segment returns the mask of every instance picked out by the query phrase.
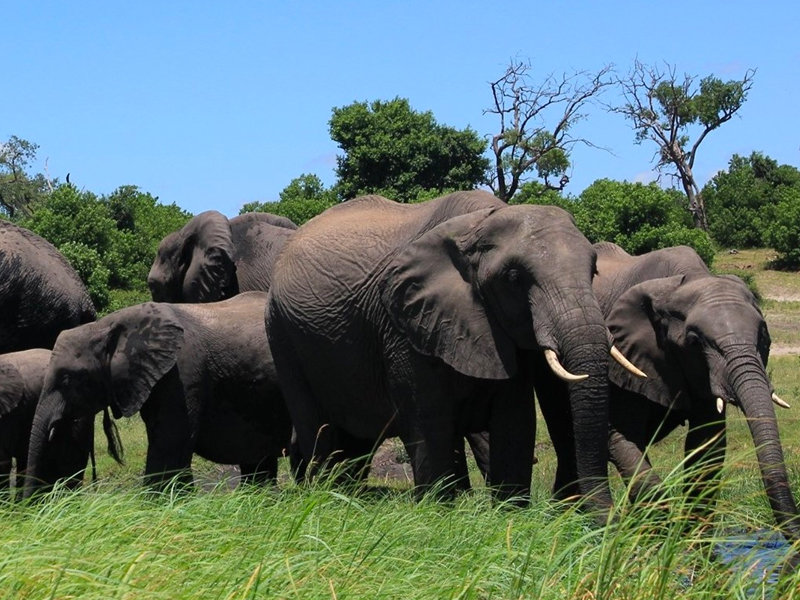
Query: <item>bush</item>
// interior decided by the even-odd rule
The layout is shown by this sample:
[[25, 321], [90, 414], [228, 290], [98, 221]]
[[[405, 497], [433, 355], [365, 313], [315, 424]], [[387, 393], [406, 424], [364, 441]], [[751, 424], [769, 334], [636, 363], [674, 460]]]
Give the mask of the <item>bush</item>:
[[719, 172], [703, 189], [702, 194], [705, 202], [710, 232], [717, 243], [726, 247], [741, 248], [762, 247], [769, 244], [770, 233], [776, 218], [780, 218], [777, 205], [784, 189], [800, 187], [800, 171], [788, 165], [780, 165], [774, 160], [758, 152], [754, 152], [747, 158], [735, 154], [730, 160], [728, 170]]
[[663, 189], [654, 183], [648, 184], [621, 182], [604, 179], [593, 183], [573, 202], [565, 202], [561, 206], [573, 212], [579, 228], [591, 242], [612, 241], [630, 253], [636, 255], [662, 248], [683, 244], [694, 248], [709, 266], [713, 260], [714, 248], [711, 240], [705, 232], [694, 228], [691, 216], [686, 207], [686, 198], [681, 192], [671, 189]]
[[80, 242], [67, 242], [59, 246], [59, 251], [65, 256], [85, 285], [98, 313], [106, 309], [109, 303], [109, 284], [110, 270], [103, 265], [101, 257], [95, 249], [91, 248]]
[[776, 206], [774, 221], [768, 230], [767, 237], [767, 243], [780, 254], [772, 266], [783, 269], [792, 270], [800, 270], [800, 185], [796, 186], [786, 187], [779, 191], [779, 199]]
[[292, 180], [279, 194], [279, 201], [273, 202], [252, 202], [244, 205], [239, 214], [250, 212], [265, 212], [288, 218], [297, 225], [301, 225], [337, 203], [336, 193], [332, 189], [326, 188], [318, 176], [311, 174], [304, 174]]

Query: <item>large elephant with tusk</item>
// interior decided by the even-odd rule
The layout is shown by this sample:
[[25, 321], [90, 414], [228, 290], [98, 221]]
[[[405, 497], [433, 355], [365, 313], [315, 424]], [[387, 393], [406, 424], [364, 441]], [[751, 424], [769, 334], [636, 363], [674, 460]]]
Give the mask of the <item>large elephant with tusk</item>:
[[668, 248], [633, 257], [611, 242], [594, 245], [598, 259], [594, 288], [611, 332], [621, 351], [647, 374], [647, 378], [635, 377], [612, 363], [608, 371], [612, 383], [610, 457], [622, 476], [630, 481], [633, 496], [661, 484], [648, 461], [645, 450], [649, 443], [660, 440], [678, 426], [689, 422], [685, 445], [687, 467], [700, 466], [689, 477], [689, 494], [703, 495], [705, 483], [717, 477], [725, 455], [725, 416], [727, 405], [737, 406], [744, 413], [754, 441], [765, 489], [777, 522], [790, 541], [800, 539], [800, 518], [789, 484], [773, 404], [787, 409], [789, 405], [776, 395], [766, 372], [770, 341], [767, 325], [754, 297], [744, 283], [734, 276], [713, 276], [698, 255], [689, 247]]
[[453, 446], [465, 433], [487, 431], [492, 435], [491, 480], [498, 496], [524, 498], [529, 493], [536, 425], [533, 392], [549, 393], [541, 383], [557, 376], [567, 380], [572, 428], [575, 432], [578, 486], [597, 510], [606, 511], [611, 503], [607, 480], [608, 432], [608, 358], [610, 337], [591, 286], [596, 253], [565, 211], [554, 207], [506, 205], [485, 191], [458, 192], [422, 204], [402, 205], [378, 196], [360, 197], [332, 208], [301, 227], [285, 247], [277, 262], [267, 311], [270, 325], [268, 337], [304, 458], [315, 468], [359, 453], [369, 454], [384, 437], [399, 436], [410, 454], [416, 486], [421, 490], [453, 480]]

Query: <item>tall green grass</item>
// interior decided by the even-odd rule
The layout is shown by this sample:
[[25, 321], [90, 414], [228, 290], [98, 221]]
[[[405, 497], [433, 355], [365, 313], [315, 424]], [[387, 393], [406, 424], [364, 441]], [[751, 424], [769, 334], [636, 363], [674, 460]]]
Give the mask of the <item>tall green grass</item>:
[[[712, 522], [691, 519], [680, 490], [680, 478], [669, 476], [663, 504], [623, 508], [616, 523], [598, 528], [589, 516], [538, 499], [526, 510], [491, 503], [485, 490], [474, 491], [451, 503], [415, 501], [409, 491], [345, 494], [326, 484], [309, 487], [290, 486], [283, 490], [220, 490], [183, 496], [168, 493], [161, 496], [97, 484], [76, 493], [62, 493], [34, 506], [0, 506], [5, 525], [0, 562], [0, 598], [192, 598], [215, 599], [274, 598], [597, 598], [744, 597], [749, 588], [768, 588], [749, 572], [733, 571], [713, 559], [713, 545], [729, 526], [769, 526], [738, 502], [722, 501]], [[797, 597], [798, 575], [785, 575], [783, 598]]]
[[[800, 598], [800, 574], [782, 574], [779, 587], [763, 583], [763, 574], [725, 565], [715, 558], [714, 546], [733, 532], [775, 528], [764, 493], [750, 435], [743, 418], [731, 410], [728, 416], [729, 449], [715, 510], [703, 519], [693, 516], [692, 506], [683, 493], [682, 451], [684, 430], [676, 432], [650, 451], [653, 465], [665, 481], [664, 496], [657, 502], [629, 505], [623, 481], [612, 475], [617, 521], [604, 528], [571, 506], [554, 505], [549, 499], [556, 461], [543, 425], [540, 429], [532, 504], [526, 510], [493, 503], [483, 487], [450, 502], [416, 501], [408, 488], [379, 486], [374, 481], [359, 491], [343, 490], [325, 482], [300, 487], [283, 478], [279, 488], [230, 490], [228, 484], [210, 485], [222, 475], [220, 467], [197, 459], [194, 466], [200, 489], [187, 495], [146, 493], [139, 485], [146, 443], [139, 417], [119, 423], [128, 458], [123, 468], [101, 455], [97, 463], [101, 480], [75, 493], [61, 492], [33, 505], [0, 502], [0, 598], [165, 599], [331, 598], [460, 598], [482, 600], [501, 598], [649, 599], [692, 598]], [[800, 426], [800, 371], [797, 356], [771, 359], [770, 368], [778, 393], [797, 408], [778, 413], [793, 490], [800, 493]]]

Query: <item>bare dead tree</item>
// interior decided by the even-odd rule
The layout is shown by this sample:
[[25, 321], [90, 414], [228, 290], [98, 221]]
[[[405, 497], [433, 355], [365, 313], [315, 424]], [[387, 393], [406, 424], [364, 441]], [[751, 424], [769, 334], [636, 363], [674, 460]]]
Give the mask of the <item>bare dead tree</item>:
[[[756, 70], [748, 69], [742, 79], [724, 82], [713, 76], [706, 77], [695, 87], [696, 77], [685, 74], [679, 78], [675, 66], [665, 63], [664, 69], [646, 65], [637, 60], [627, 77], [616, 79], [624, 101], [622, 105], [609, 107], [611, 111], [621, 114], [631, 121], [638, 145], [649, 139], [659, 146], [654, 155], [657, 170], [675, 169], [667, 174], [679, 181], [687, 197], [688, 205], [696, 227], [708, 230], [705, 207], [700, 189], [694, 175], [694, 167], [698, 149], [709, 133], [731, 119], [742, 106], [751, 87]], [[697, 134], [694, 142], [690, 143], [690, 129]]]
[[490, 136], [490, 145], [494, 158], [494, 165], [489, 174], [489, 184], [494, 193], [507, 203], [518, 190], [520, 185], [532, 177], [533, 172], [544, 181], [543, 190], [562, 190], [570, 180], [567, 174], [570, 167], [570, 149], [577, 144], [598, 147], [588, 140], [573, 134], [573, 126], [586, 117], [585, 109], [611, 84], [612, 65], [605, 66], [596, 73], [578, 71], [557, 76], [552, 73], [536, 84], [531, 74], [532, 62], [512, 58], [503, 76], [490, 83], [494, 104], [483, 112], [497, 115], [500, 122], [499, 133]]

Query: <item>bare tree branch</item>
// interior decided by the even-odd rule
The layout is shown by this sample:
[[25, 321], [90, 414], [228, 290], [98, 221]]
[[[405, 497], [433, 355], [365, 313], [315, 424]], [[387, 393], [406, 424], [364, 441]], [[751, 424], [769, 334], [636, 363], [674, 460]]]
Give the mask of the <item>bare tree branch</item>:
[[[675, 66], [665, 63], [664, 70], [644, 64], [637, 60], [627, 77], [615, 79], [622, 93], [623, 103], [616, 106], [607, 106], [608, 110], [622, 115], [631, 121], [637, 144], [649, 139], [658, 146], [653, 158], [658, 171], [675, 170], [668, 175], [679, 180], [687, 196], [688, 206], [697, 227], [708, 229], [701, 191], [695, 179], [693, 171], [698, 149], [709, 133], [731, 119], [742, 106], [751, 87], [755, 71], [749, 69], [741, 80], [724, 82], [712, 76], [706, 77], [696, 86], [696, 77], [685, 74], [680, 79]], [[695, 142], [689, 147], [690, 131], [698, 131]]]
[[512, 59], [503, 76], [489, 83], [492, 91], [493, 105], [483, 112], [498, 115], [499, 131], [490, 137], [490, 147], [494, 157], [494, 165], [489, 176], [490, 187], [498, 197], [507, 202], [514, 196], [520, 185], [531, 178], [533, 170], [544, 182], [544, 189], [562, 190], [568, 182], [569, 152], [576, 144], [598, 147], [586, 139], [572, 134], [573, 126], [586, 117], [585, 109], [611, 84], [610, 76], [614, 66], [606, 66], [596, 73], [581, 71], [559, 75], [549, 74], [538, 84], [533, 82], [530, 72], [532, 68], [530, 61]]

